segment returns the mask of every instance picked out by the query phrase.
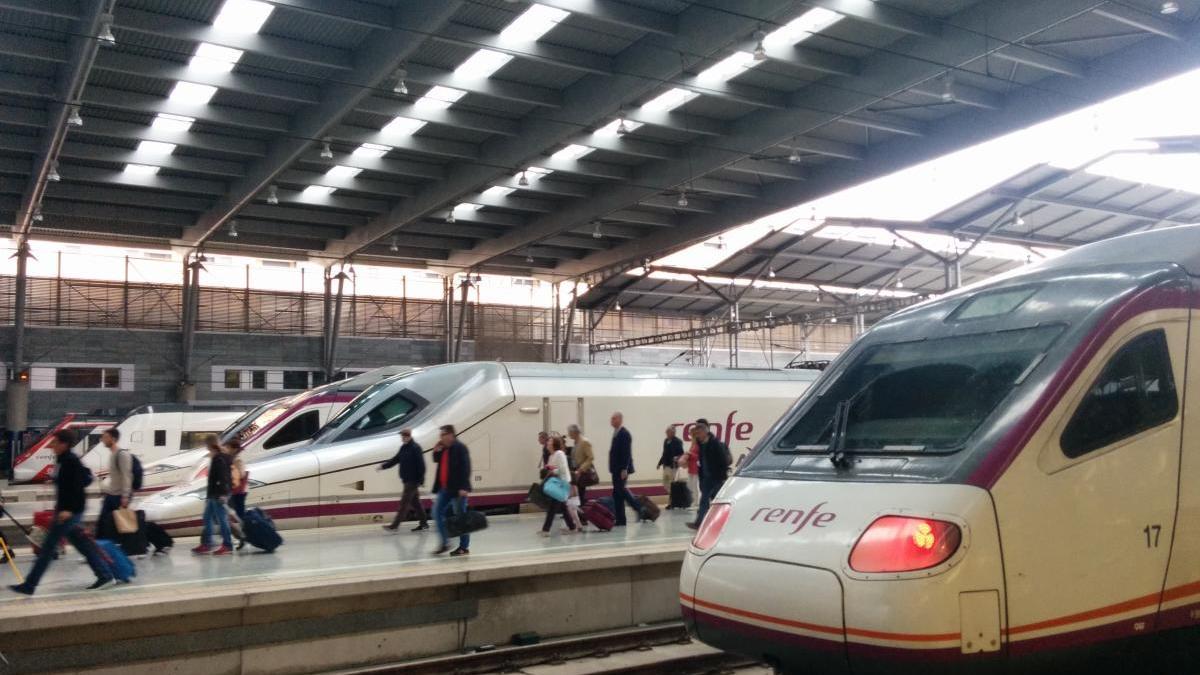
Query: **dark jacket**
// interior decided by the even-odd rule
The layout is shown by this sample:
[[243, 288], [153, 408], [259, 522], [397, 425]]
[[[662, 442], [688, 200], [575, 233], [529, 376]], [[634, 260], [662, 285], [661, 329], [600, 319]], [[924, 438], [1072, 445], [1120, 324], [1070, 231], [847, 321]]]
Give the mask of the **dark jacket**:
[[208, 498], [215, 498], [227, 496], [232, 492], [232, 483], [231, 466], [229, 457], [223, 453], [218, 453], [211, 458], [207, 479], [207, 490], [206, 494]]
[[664, 440], [662, 453], [657, 467], [675, 468], [677, 459], [684, 454], [684, 450], [682, 440], [677, 437], [669, 437]]
[[68, 451], [57, 456], [57, 467], [55, 475], [56, 496], [55, 507], [56, 512], [67, 511], [78, 516], [84, 512], [86, 500], [85, 490], [88, 482], [88, 471], [82, 464], [79, 457]]
[[630, 474], [634, 473], [634, 469], [632, 457], [632, 437], [626, 428], [622, 427], [614, 434], [611, 444], [609, 454], [609, 473], [616, 476], [623, 470]]
[[[434, 450], [433, 459], [437, 466], [433, 486], [433, 492], [437, 493], [444, 487], [454, 496], [461, 490], [471, 491], [471, 463], [469, 449], [462, 443], [456, 440], [449, 448]], [[447, 484], [442, 486], [442, 462], [449, 462]]]
[[423, 485], [426, 469], [422, 447], [413, 440], [402, 444], [397, 454], [382, 465], [381, 469], [387, 469], [399, 464], [399, 476], [402, 482], [406, 484], [412, 483]]
[[701, 478], [724, 480], [728, 475], [728, 470], [732, 463], [728, 447], [711, 434], [705, 443], [698, 443], [699, 457], [700, 461], [699, 474]]

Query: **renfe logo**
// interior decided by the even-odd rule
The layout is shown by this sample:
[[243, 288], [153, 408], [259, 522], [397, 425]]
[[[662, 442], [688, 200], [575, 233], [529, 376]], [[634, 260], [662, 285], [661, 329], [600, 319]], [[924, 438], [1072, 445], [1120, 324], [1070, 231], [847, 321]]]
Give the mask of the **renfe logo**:
[[758, 509], [750, 519], [752, 521], [758, 521], [761, 515], [763, 523], [777, 523], [797, 526], [788, 534], [793, 536], [809, 524], [816, 528], [823, 528], [836, 518], [836, 514], [829, 512], [820, 512], [821, 507], [825, 506], [826, 502], [821, 502], [806, 512], [799, 509], [790, 509], [765, 507]]
[[[753, 422], [734, 422], [734, 417], [738, 411], [734, 410], [727, 415], [725, 423], [710, 420], [709, 425], [710, 431], [716, 438], [728, 445], [732, 439], [743, 441], [749, 440], [754, 427]], [[681, 437], [684, 442], [691, 442], [691, 431], [694, 421], [672, 423], [673, 427], [682, 429]]]

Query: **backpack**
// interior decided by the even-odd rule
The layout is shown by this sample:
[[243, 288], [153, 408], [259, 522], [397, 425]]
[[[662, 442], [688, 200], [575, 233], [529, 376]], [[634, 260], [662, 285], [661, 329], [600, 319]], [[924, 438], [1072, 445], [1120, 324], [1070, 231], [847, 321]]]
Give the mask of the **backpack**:
[[232, 486], [231, 465], [226, 456], [219, 454], [213, 458], [210, 468], [210, 472], [213, 487], [218, 495], [229, 495], [232, 491]]
[[130, 452], [131, 460], [132, 490], [136, 491], [141, 489], [143, 485], [144, 471], [139, 458]]

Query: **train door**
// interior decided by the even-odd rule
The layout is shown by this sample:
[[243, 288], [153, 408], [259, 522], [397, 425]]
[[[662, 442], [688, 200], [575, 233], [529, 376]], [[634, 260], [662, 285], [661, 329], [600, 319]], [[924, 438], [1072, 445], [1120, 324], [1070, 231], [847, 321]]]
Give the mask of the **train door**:
[[583, 398], [549, 398], [544, 400], [544, 407], [546, 414], [544, 429], [548, 431], [557, 431], [565, 436], [569, 424], [580, 424], [583, 417]]
[[1075, 650], [1086, 645], [1094, 651], [1123, 648], [1131, 644], [1124, 639], [1152, 635], [1169, 556], [1175, 512], [1182, 419], [1180, 413], [1188, 343], [1188, 309], [1166, 309], [1145, 313], [1118, 327], [1082, 368], [1026, 447], [993, 488], [1003, 550], [1008, 608], [1008, 651], [1017, 660], [1029, 658], [1047, 665], [1081, 656]]

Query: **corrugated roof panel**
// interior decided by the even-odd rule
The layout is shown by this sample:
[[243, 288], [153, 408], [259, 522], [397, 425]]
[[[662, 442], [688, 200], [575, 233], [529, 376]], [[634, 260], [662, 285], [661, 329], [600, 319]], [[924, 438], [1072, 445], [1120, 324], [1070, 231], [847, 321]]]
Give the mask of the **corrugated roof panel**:
[[324, 45], [350, 49], [356, 48], [375, 31], [370, 27], [349, 22], [336, 20], [293, 9], [277, 6], [260, 31], [264, 34], [290, 38]]
[[200, 21], [211, 22], [223, 4], [225, 0], [120, 0], [120, 8], [137, 9], [177, 17]]

